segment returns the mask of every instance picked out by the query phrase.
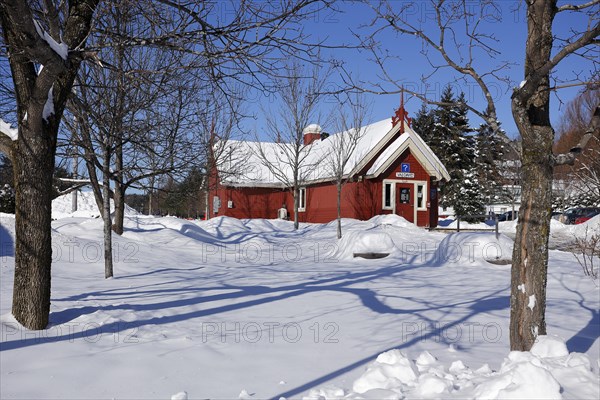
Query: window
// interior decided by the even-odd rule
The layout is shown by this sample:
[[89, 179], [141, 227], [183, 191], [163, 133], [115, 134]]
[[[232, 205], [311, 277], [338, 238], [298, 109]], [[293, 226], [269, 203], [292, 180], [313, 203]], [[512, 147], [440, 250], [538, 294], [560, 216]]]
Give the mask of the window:
[[393, 208], [393, 204], [392, 191], [393, 183], [384, 183], [383, 192], [383, 209], [391, 209]]
[[299, 203], [298, 210], [300, 212], [304, 212], [306, 209], [306, 188], [299, 188], [299, 198], [298, 205]]
[[416, 185], [417, 193], [417, 209], [426, 209], [425, 186], [424, 184], [418, 184]]
[[404, 204], [409, 204], [411, 203], [410, 196], [411, 189], [406, 187], [400, 189], [400, 199], [399, 203]]

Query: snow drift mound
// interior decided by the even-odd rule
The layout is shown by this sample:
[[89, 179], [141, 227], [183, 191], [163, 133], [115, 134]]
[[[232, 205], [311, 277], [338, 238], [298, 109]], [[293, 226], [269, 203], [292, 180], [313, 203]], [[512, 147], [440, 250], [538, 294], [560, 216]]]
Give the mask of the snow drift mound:
[[250, 229], [253, 232], [259, 233], [282, 232], [294, 232], [294, 225], [293, 221], [284, 220], [280, 219], [243, 219], [242, 222], [246, 228]]
[[213, 242], [214, 237], [201, 228], [195, 221], [190, 221], [176, 217], [170, 216], [166, 217], [161, 217], [156, 220], [161, 222], [158, 224], [148, 224], [144, 226], [144, 229], [151, 230], [158, 228], [167, 228], [176, 231], [189, 238], [204, 242]]
[[440, 260], [454, 263], [467, 264], [472, 263], [477, 260], [482, 259], [489, 262], [506, 264], [510, 263], [512, 256], [513, 240], [502, 234], [497, 239], [495, 233], [487, 232], [458, 232], [450, 234], [443, 239], [438, 248], [436, 256]]
[[418, 228], [414, 224], [408, 221], [404, 218], [395, 214], [387, 214], [383, 215], [379, 215], [375, 216], [367, 221], [377, 226], [378, 225], [389, 225], [398, 227], [409, 228]]
[[380, 230], [363, 231], [357, 230], [355, 231], [348, 231], [343, 234], [342, 238], [338, 241], [336, 250], [333, 257], [337, 259], [353, 259], [355, 253], [385, 253], [390, 254], [396, 251], [396, 247], [392, 239], [389, 234]]
[[[68, 194], [60, 196], [52, 201], [52, 218], [57, 219], [69, 217], [100, 218], [100, 213], [96, 204], [93, 192], [89, 191], [85, 191], [83, 192], [78, 192], [77, 199], [77, 211], [72, 213], [72, 194]], [[125, 204], [125, 215], [140, 215], [137, 211]], [[110, 204], [111, 213], [114, 212], [114, 203], [111, 199]]]
[[540, 336], [530, 352], [510, 352], [498, 372], [492, 371], [487, 364], [476, 370], [472, 370], [459, 360], [455, 361], [448, 367], [439, 362], [433, 355], [426, 351], [413, 360], [399, 350], [392, 350], [381, 354], [354, 383], [351, 391], [335, 388], [311, 390], [305, 399], [331, 399], [335, 398], [356, 399], [447, 398], [505, 399], [560, 399], [564, 396], [568, 398], [599, 398], [600, 387], [599, 376], [592, 371], [590, 360], [586, 355], [579, 353], [568, 353], [564, 341], [550, 336]]
[[226, 238], [236, 234], [240, 234], [251, 230], [239, 219], [225, 216], [218, 216], [207, 221], [203, 221], [197, 224], [207, 232], [214, 235], [217, 238]]
[[[351, 218], [341, 218], [342, 227], [342, 231], [351, 230], [360, 230], [360, 229], [364, 230], [369, 229], [374, 227], [374, 224], [370, 222]], [[328, 228], [337, 229], [337, 219], [331, 221], [325, 225]]]

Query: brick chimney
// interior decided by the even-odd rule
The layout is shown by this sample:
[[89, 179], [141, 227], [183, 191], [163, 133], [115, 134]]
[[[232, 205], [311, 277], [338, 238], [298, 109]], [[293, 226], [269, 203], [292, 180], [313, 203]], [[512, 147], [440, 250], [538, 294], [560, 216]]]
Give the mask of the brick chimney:
[[308, 145], [312, 143], [317, 140], [321, 139], [322, 128], [317, 124], [309, 124], [303, 131], [304, 145]]

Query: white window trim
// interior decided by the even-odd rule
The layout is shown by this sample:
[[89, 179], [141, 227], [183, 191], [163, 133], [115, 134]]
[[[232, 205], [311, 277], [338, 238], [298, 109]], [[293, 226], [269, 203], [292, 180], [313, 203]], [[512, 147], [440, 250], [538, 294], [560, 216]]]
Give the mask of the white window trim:
[[305, 212], [306, 210], [306, 196], [307, 190], [306, 192], [306, 187], [300, 187], [298, 191], [299, 196], [298, 203], [299, 207], [298, 208], [298, 212]]
[[420, 181], [415, 183], [415, 204], [418, 204], [418, 186], [422, 186], [423, 188], [423, 199], [421, 207], [417, 207], [417, 211], [426, 211], [427, 209], [427, 204], [429, 200], [428, 191], [428, 187], [427, 182], [423, 181]]
[[[396, 181], [394, 180], [383, 180], [382, 191], [382, 209], [385, 210], [394, 210], [395, 208]], [[390, 206], [386, 206], [385, 203], [385, 190], [386, 184], [389, 184], [391, 189], [390, 192]]]

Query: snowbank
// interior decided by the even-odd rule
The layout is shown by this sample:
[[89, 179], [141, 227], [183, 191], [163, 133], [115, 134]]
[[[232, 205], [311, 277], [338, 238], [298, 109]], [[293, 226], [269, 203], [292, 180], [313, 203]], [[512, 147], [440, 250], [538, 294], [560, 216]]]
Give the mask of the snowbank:
[[199, 223], [199, 224], [203, 229], [219, 238], [224, 238], [250, 231], [250, 228], [245, 225], [243, 221], [236, 218], [229, 217], [225, 216], [219, 216], [203, 222]]
[[[588, 235], [596, 234], [600, 233], [600, 215], [598, 215], [593, 218], [581, 224], [575, 225], [567, 225], [557, 220], [553, 219], [551, 220], [550, 227], [551, 234], [571, 235], [580, 238], [585, 236], [586, 228], [589, 232]], [[499, 222], [499, 230], [502, 232], [515, 232], [518, 221], [513, 221]]]
[[333, 257], [337, 259], [345, 259], [354, 258], [354, 254], [359, 253], [382, 253], [391, 254], [397, 250], [393, 240], [389, 234], [381, 230], [373, 231], [352, 230], [343, 234], [337, 245], [337, 250]]
[[242, 220], [243, 224], [252, 231], [258, 233], [271, 232], [275, 231], [290, 232], [294, 230], [294, 226], [293, 221], [284, 220], [280, 219], [246, 219]]
[[404, 218], [395, 214], [388, 214], [384, 215], [379, 215], [375, 216], [367, 221], [375, 225], [386, 225], [404, 228], [415, 228], [421, 230], [423, 229], [417, 227], [412, 223], [408, 221]]
[[[77, 196], [77, 212], [72, 212], [72, 193], [60, 196], [52, 201], [52, 219], [58, 219], [70, 217], [95, 218], [100, 218], [100, 213], [96, 204], [93, 192], [89, 191], [80, 191]], [[125, 215], [138, 215], [139, 213], [134, 209], [125, 204]], [[110, 205], [111, 212], [114, 212], [114, 203], [111, 198]]]
[[337, 388], [311, 390], [305, 399], [331, 399], [335, 398], [360, 399], [443, 398], [512, 399], [560, 399], [564, 396], [568, 398], [598, 398], [600, 391], [599, 376], [592, 371], [589, 357], [580, 353], [568, 353], [565, 343], [561, 340], [551, 336], [540, 336], [530, 352], [510, 352], [498, 371], [492, 371], [487, 364], [473, 371], [458, 359], [446, 367], [428, 352], [424, 351], [414, 361], [399, 350], [392, 350], [381, 354], [353, 384], [352, 389], [348, 391]]
[[513, 240], [501, 233], [497, 239], [495, 233], [489, 232], [456, 232], [448, 235], [443, 239], [438, 248], [438, 254], [442, 260], [455, 263], [467, 261], [473, 262], [473, 260], [481, 258], [489, 262], [509, 262], [512, 256]]

